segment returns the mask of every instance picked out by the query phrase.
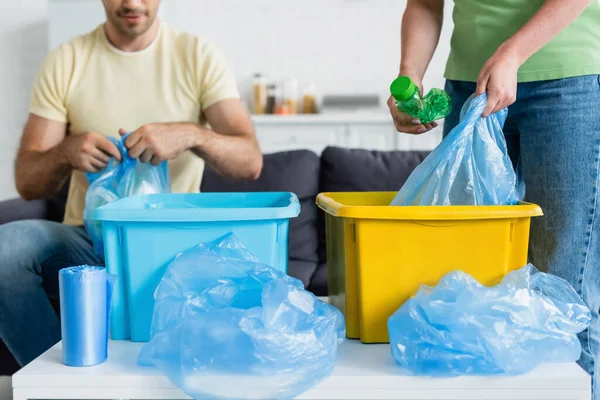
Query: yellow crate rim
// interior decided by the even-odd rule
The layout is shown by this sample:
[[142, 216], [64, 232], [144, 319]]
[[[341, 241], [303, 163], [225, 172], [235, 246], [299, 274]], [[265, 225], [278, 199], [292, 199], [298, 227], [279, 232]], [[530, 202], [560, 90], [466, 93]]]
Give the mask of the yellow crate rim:
[[[526, 218], [542, 216], [543, 212], [539, 206], [531, 203], [521, 202], [517, 205], [506, 206], [387, 206], [398, 192], [325, 192], [317, 195], [316, 205], [331, 216], [360, 219], [411, 220], [480, 220]], [[371, 203], [377, 205], [364, 205], [352, 204], [352, 200], [361, 199], [367, 204]]]

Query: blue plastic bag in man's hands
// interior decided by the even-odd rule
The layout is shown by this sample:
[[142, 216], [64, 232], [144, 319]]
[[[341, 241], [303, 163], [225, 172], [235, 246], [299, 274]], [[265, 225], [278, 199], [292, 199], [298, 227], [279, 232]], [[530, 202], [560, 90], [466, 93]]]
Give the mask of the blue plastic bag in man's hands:
[[98, 207], [126, 197], [141, 194], [167, 193], [171, 191], [170, 179], [167, 162], [163, 162], [157, 167], [130, 157], [124, 143], [129, 133], [120, 139], [109, 137], [108, 139], [119, 149], [122, 159], [121, 163], [111, 157], [106, 168], [96, 173], [86, 173], [86, 178], [89, 184], [85, 199], [85, 205], [83, 217], [86, 229], [91, 238], [96, 254], [103, 256], [104, 252], [102, 229], [102, 222], [92, 218], [93, 213]]
[[392, 206], [429, 205], [507, 205], [516, 204], [520, 199], [518, 195], [516, 175], [511, 161], [508, 155], [506, 143], [503, 132], [503, 126], [509, 111], [504, 109], [485, 118], [481, 117], [487, 103], [487, 95], [471, 96], [461, 109], [460, 122], [420, 165], [415, 169], [392, 202]]
[[186, 393], [196, 399], [287, 399], [299, 395], [330, 375], [335, 363], [338, 347], [345, 337], [345, 325], [343, 315], [336, 308], [319, 300], [311, 293], [305, 290], [301, 282], [272, 267], [263, 264], [231, 233], [212, 242], [203, 243], [177, 256], [169, 265], [155, 293], [156, 302], [153, 317], [150, 342], [143, 347], [138, 360], [139, 365], [154, 365]]
[[528, 372], [543, 362], [572, 362], [580, 359], [581, 347], [577, 334], [588, 328], [591, 318], [589, 310], [568, 282], [558, 277], [537, 271], [531, 264], [507, 275], [501, 283], [494, 287], [484, 287], [465, 272], [453, 272], [447, 275], [433, 288], [424, 286], [395, 313], [387, 320], [393, 356], [398, 364], [415, 374], [437, 376], [506, 374], [510, 375]]

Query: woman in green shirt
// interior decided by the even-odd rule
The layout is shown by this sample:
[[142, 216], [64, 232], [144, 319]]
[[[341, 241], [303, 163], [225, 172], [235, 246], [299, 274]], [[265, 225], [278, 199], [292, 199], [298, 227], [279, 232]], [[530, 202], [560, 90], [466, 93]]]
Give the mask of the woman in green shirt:
[[[592, 315], [591, 327], [580, 335], [583, 350], [580, 363], [593, 377], [594, 399], [600, 399], [600, 318], [600, 0], [454, 0], [454, 29], [446, 72], [446, 91], [453, 97], [454, 109], [444, 123], [445, 135], [458, 124], [460, 109], [470, 94], [487, 92], [488, 102], [484, 117], [508, 106], [508, 116], [504, 129], [510, 154], [526, 189], [526, 200], [539, 204], [546, 216], [532, 221], [530, 259], [538, 267], [568, 280], [590, 308]], [[410, 76], [419, 86], [437, 45], [442, 27], [444, 0], [408, 0], [402, 23], [400, 75]], [[424, 125], [399, 112], [390, 97], [389, 105], [396, 127], [402, 133], [421, 134], [435, 127], [436, 123]]]

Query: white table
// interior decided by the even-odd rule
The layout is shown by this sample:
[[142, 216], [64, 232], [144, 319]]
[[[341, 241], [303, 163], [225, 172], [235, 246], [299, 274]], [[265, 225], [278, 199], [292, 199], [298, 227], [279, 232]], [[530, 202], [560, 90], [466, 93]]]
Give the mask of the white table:
[[[449, 379], [437, 379], [403, 376], [403, 372], [395, 363], [390, 354], [389, 345], [363, 345], [356, 341], [348, 340], [342, 344], [336, 367], [332, 376], [301, 396], [300, 399], [351, 399], [460, 400], [591, 400], [590, 378], [576, 363], [545, 365], [528, 374], [515, 377], [464, 377]], [[61, 343], [55, 346], [13, 376], [14, 400], [43, 399], [190, 399], [156, 369], [136, 367], [136, 359], [143, 344], [125, 341], [111, 341], [109, 345], [109, 359], [99, 366], [83, 368], [67, 367], [61, 363]]]

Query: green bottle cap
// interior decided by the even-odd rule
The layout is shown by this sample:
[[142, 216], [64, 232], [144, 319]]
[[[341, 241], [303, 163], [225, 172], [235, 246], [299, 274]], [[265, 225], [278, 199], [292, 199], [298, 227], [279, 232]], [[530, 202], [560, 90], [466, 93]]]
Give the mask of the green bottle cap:
[[408, 77], [404, 76], [400, 76], [393, 81], [390, 87], [390, 91], [392, 96], [398, 101], [405, 101], [411, 98], [417, 90], [417, 87], [412, 80]]

